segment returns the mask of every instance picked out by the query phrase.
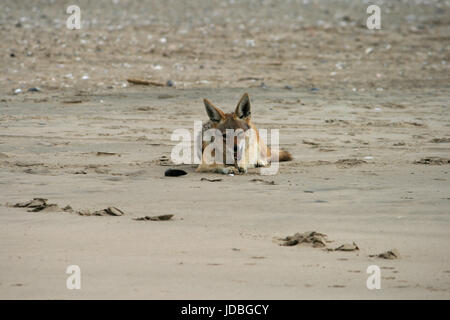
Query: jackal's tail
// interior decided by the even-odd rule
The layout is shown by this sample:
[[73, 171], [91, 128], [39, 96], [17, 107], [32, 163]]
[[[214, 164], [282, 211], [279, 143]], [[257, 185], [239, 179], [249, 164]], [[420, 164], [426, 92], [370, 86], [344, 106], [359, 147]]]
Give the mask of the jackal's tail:
[[[276, 151], [272, 150], [271, 151], [271, 160], [274, 161], [279, 160], [277, 161], [281, 162], [285, 161], [289, 161], [293, 160], [293, 158], [291, 154], [288, 151], [280, 150], [276, 153]], [[278, 159], [277, 158], [277, 153], [278, 155]]]

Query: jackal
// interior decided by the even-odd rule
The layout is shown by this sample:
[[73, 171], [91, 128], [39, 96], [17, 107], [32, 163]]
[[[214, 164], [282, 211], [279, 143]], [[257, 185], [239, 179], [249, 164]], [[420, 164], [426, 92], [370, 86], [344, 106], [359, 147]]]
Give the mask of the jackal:
[[[198, 172], [213, 172], [225, 174], [231, 174], [246, 173], [248, 168], [260, 167], [264, 167], [273, 161], [289, 161], [293, 159], [289, 152], [273, 150], [265, 145], [264, 141], [260, 137], [258, 130], [251, 121], [251, 107], [249, 95], [246, 92], [239, 101], [235, 110], [233, 113], [225, 113], [220, 109], [213, 105], [208, 99], [204, 99], [207, 114], [210, 120], [203, 125], [202, 132], [202, 148], [201, 163], [196, 170]], [[214, 148], [209, 148], [214, 141]], [[212, 130], [215, 134], [210, 134]]]

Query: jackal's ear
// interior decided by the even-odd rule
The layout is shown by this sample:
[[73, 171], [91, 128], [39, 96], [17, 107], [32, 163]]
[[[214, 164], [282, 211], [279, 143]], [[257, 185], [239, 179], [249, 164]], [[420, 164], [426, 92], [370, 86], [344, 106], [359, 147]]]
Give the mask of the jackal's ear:
[[235, 111], [235, 115], [239, 118], [244, 119], [250, 119], [251, 113], [251, 108], [250, 99], [248, 93], [244, 93], [244, 94], [239, 101]]
[[225, 115], [222, 110], [221, 110], [213, 105], [208, 99], [204, 99], [204, 102], [206, 109], [207, 114], [211, 121], [216, 122], [221, 122], [219, 121], [225, 118]]

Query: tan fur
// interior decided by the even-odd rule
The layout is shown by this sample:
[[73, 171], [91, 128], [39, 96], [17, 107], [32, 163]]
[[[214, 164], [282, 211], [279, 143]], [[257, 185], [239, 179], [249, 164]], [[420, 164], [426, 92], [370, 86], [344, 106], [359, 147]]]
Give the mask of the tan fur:
[[[209, 152], [204, 152], [209, 144], [202, 139], [202, 162], [197, 168], [196, 172], [213, 172], [226, 174], [233, 173], [246, 173], [248, 168], [267, 166], [272, 160], [276, 160], [276, 156], [272, 151], [260, 138], [258, 130], [251, 120], [250, 99], [246, 92], [239, 101], [235, 111], [227, 114], [212, 104], [208, 99], [204, 99], [204, 103], [210, 120], [203, 125], [203, 131], [202, 136], [205, 131], [209, 129], [214, 128], [225, 134], [227, 129], [231, 129], [235, 130], [242, 129], [245, 133], [246, 140], [244, 153], [240, 160], [235, 160], [234, 166], [225, 164], [226, 154], [226, 148], [223, 149], [223, 164], [217, 163], [208, 164], [207, 161], [211, 156]], [[293, 159], [289, 152], [280, 150], [278, 156], [278, 161], [289, 161]], [[256, 144], [251, 144], [248, 135], [252, 131], [248, 129], [254, 129]], [[236, 143], [236, 137], [234, 137]]]

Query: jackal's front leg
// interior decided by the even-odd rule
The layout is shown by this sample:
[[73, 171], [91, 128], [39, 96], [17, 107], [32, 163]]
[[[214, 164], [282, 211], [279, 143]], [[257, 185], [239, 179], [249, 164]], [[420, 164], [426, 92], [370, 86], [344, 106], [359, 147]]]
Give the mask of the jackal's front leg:
[[265, 167], [270, 163], [268, 154], [270, 151], [269, 149], [261, 139], [260, 138], [258, 145], [257, 156], [256, 163], [256, 167]]
[[202, 163], [197, 167], [196, 172], [204, 172], [224, 174], [239, 174], [240, 170], [235, 167], [231, 166], [225, 166], [224, 164], [213, 162], [207, 161], [209, 158], [203, 152], [202, 157]]
[[252, 143], [247, 141], [248, 144], [243, 153], [243, 157], [238, 162], [238, 167], [242, 172], [247, 172], [247, 169], [259, 167], [264, 167], [268, 165], [268, 161], [265, 152], [261, 152], [260, 145], [256, 143]]

